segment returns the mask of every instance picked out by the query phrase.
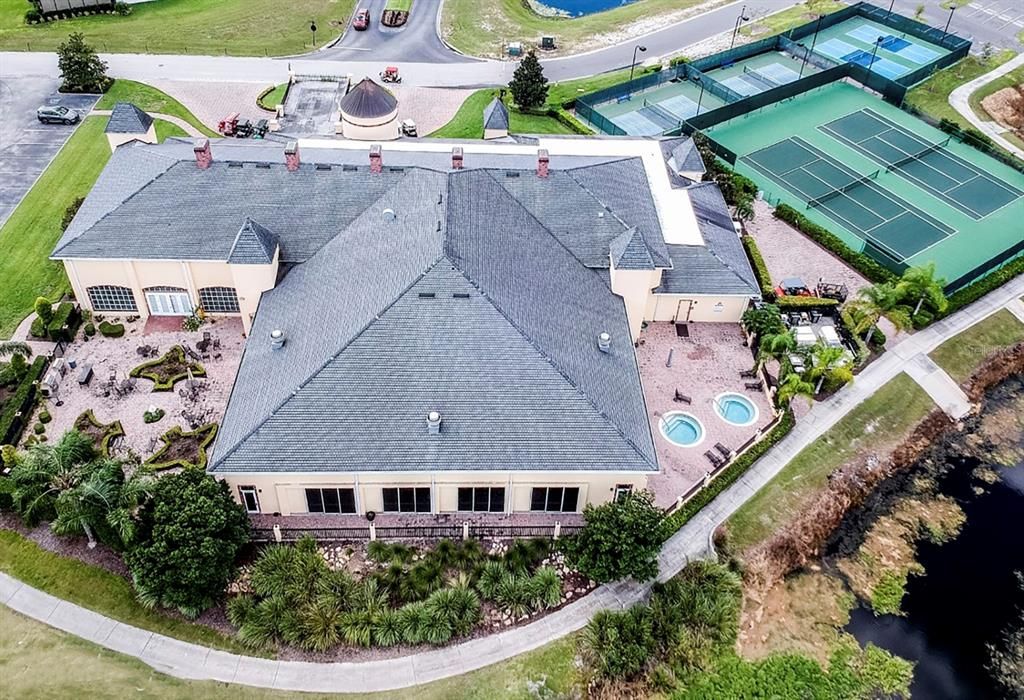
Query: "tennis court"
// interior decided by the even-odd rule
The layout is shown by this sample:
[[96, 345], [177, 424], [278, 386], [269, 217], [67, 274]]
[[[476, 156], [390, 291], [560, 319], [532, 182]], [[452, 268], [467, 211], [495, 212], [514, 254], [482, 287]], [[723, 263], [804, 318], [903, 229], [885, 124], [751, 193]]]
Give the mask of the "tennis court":
[[776, 180], [807, 203], [807, 208], [818, 208], [882, 250], [895, 262], [900, 263], [952, 235], [956, 231], [874, 182], [879, 171], [860, 174], [796, 135], [742, 157], [758, 171]]
[[888, 119], [870, 108], [864, 108], [818, 127], [822, 131], [845, 143], [885, 167], [935, 195], [948, 199], [949, 203], [975, 219], [982, 219], [1021, 197], [1024, 193], [945, 149], [950, 138], [933, 142]]
[[757, 55], [706, 71], [707, 75], [744, 97], [759, 94], [773, 88], [793, 82], [803, 77], [820, 72], [819, 68], [783, 51], [776, 51]]
[[681, 122], [697, 114], [699, 105], [701, 114], [724, 105], [724, 101], [707, 90], [701, 91], [700, 87], [687, 80], [669, 81], [653, 89], [620, 95], [614, 100], [595, 106], [595, 110], [628, 134], [636, 136], [656, 136], [679, 127]]
[[878, 23], [859, 17], [839, 23], [820, 32], [817, 37], [811, 39], [815, 52], [841, 62], [854, 62], [890, 79], [896, 79], [936, 60], [950, 52], [940, 46], [898, 31]]

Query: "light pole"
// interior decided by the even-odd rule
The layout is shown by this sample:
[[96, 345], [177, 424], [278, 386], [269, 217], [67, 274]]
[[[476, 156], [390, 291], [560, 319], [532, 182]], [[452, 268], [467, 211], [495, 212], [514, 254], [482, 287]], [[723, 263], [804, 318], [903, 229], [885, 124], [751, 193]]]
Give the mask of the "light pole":
[[699, 76], [694, 76], [694, 80], [699, 83], [700, 87], [700, 91], [697, 106], [697, 111], [695, 116], [699, 116], [700, 112], [704, 88], [703, 79]]
[[750, 18], [745, 15], [745, 5], [744, 5], [734, 25], [734, 30], [732, 34], [730, 45], [729, 49], [733, 48], [736, 36], [738, 32], [738, 28], [743, 21], [748, 21]]
[[955, 4], [950, 8], [950, 12], [945, 26], [943, 32], [943, 41], [946, 37], [951, 21], [953, 15], [956, 9], [956, 5]]
[[636, 62], [637, 52], [646, 52], [647, 48], [641, 45], [637, 45], [634, 49], [630, 72], [629, 80], [632, 81]]
[[889, 9], [888, 10], [887, 16], [891, 15], [894, 7], [895, 0], [891, 0]]
[[820, 24], [825, 15], [823, 14], [819, 14], [817, 20], [815, 31], [813, 35], [810, 50], [805, 50], [804, 61], [801, 67], [800, 76], [801, 78], [804, 69], [808, 60], [809, 56], [813, 51], [816, 43], [816, 39], [820, 30]]
[[878, 36], [874, 43], [873, 50], [871, 55], [871, 59], [867, 67], [869, 71], [873, 71], [872, 67], [875, 60], [877, 51], [880, 45], [885, 39], [883, 36]]
[[310, 21], [310, 29], [312, 33], [312, 41], [314, 48], [316, 45], [316, 36], [317, 26], [315, 21]]

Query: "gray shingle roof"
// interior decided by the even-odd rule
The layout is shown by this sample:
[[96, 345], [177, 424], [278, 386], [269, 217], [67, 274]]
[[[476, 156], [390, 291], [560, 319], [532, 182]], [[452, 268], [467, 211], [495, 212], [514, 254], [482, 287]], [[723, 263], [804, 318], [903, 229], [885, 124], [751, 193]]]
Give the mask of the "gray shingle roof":
[[705, 246], [668, 245], [674, 269], [663, 271], [661, 285], [654, 291], [662, 293], [728, 294], [755, 297], [760, 296], [760, 290], [746, 254], [733, 226], [731, 215], [718, 187], [713, 183], [702, 183], [686, 187]]
[[273, 233], [258, 223], [247, 217], [240, 229], [226, 261], [233, 264], [271, 264], [278, 246], [277, 237]]
[[696, 172], [701, 173], [705, 172], [705, 166], [696, 145], [691, 138], [686, 138], [673, 148], [671, 155], [671, 161], [677, 171], [688, 172]]
[[612, 241], [610, 248], [611, 261], [617, 269], [628, 270], [652, 270], [656, 267], [649, 251], [642, 237], [634, 227], [621, 234]]
[[145, 112], [131, 103], [125, 102], [117, 102], [114, 107], [104, 133], [116, 133], [145, 134], [153, 123], [153, 119]]
[[505, 106], [498, 98], [494, 98], [486, 107], [483, 114], [484, 130], [503, 130], [507, 131], [509, 128], [509, 115]]
[[340, 109], [345, 115], [357, 118], [374, 118], [386, 116], [394, 112], [397, 106], [397, 100], [390, 91], [366, 77], [352, 88], [340, 101]]

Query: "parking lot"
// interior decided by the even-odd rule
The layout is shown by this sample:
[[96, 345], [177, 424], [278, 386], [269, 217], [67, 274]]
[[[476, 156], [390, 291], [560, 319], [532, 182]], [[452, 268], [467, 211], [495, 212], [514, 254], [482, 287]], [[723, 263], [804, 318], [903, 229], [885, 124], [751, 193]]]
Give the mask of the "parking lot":
[[0, 227], [4, 223], [77, 126], [39, 124], [35, 114], [37, 106], [60, 104], [84, 114], [88, 113], [97, 99], [96, 95], [62, 95], [57, 92], [58, 81], [39, 77], [17, 78], [6, 76], [0, 80]]

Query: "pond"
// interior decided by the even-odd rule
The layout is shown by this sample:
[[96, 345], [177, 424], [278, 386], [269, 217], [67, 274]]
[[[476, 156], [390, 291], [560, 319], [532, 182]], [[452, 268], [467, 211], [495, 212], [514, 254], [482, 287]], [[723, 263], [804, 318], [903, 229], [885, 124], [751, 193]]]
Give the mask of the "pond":
[[539, 6], [542, 14], [555, 14], [576, 17], [603, 11], [627, 4], [637, 0], [533, 0], [532, 4]]
[[905, 616], [876, 616], [864, 606], [854, 610], [847, 628], [863, 645], [870, 642], [916, 663], [911, 693], [914, 698], [994, 698], [1002, 695], [986, 670], [988, 658], [986, 645], [999, 642], [1003, 630], [1017, 617], [1017, 608], [1024, 605], [1024, 597], [1014, 572], [1024, 572], [1024, 540], [1021, 536], [1021, 525], [1024, 520], [1024, 463], [998, 470], [1002, 478], [979, 495], [972, 490], [977, 484], [970, 473], [986, 462], [962, 456], [946, 458], [950, 468], [941, 482], [941, 492], [958, 500], [967, 518], [960, 535], [944, 545], [921, 540], [918, 545], [918, 559], [927, 574], [910, 577], [902, 606]]

